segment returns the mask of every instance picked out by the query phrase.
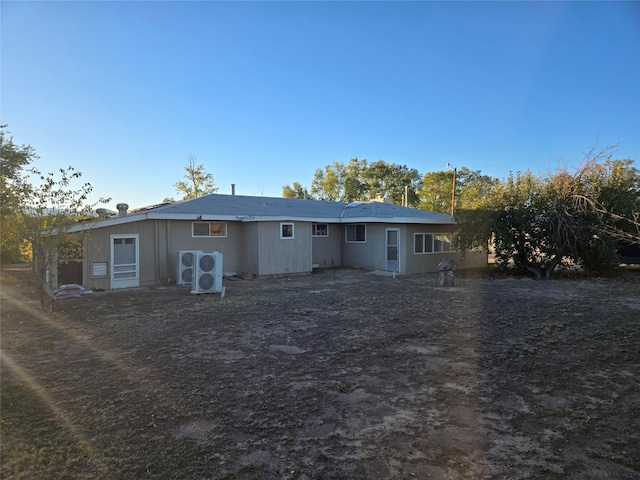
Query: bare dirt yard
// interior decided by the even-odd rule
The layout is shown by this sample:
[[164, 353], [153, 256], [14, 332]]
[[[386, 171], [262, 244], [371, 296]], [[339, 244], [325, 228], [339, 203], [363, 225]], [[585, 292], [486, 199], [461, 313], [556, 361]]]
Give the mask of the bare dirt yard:
[[8, 479], [640, 479], [640, 278], [535, 281], [530, 279], [458, 275], [455, 288], [437, 288], [437, 275], [383, 276], [360, 270], [327, 270], [316, 274], [249, 280], [225, 280], [226, 295], [192, 295], [187, 287], [171, 286], [96, 293], [59, 303], [53, 312], [42, 313], [30, 287], [20, 283], [17, 269], [2, 270], [2, 341], [1, 478]]

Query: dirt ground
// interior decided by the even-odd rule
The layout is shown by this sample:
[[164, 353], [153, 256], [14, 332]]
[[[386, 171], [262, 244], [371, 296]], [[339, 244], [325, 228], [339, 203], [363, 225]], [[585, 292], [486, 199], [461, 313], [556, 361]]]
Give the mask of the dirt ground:
[[171, 286], [96, 293], [58, 303], [56, 311], [42, 314], [27, 287], [15, 284], [14, 273], [5, 269], [2, 287], [2, 479], [467, 479], [640, 479], [640, 278], [541, 281], [459, 274], [454, 288], [437, 288], [437, 275], [383, 276], [360, 270], [328, 270], [315, 274], [274, 278], [224, 280], [227, 295], [194, 295], [185, 287]]

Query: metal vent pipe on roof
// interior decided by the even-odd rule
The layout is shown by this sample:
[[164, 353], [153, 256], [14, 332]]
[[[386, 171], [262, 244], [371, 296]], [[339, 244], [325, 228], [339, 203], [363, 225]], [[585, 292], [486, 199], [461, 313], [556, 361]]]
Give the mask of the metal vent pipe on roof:
[[116, 207], [119, 213], [119, 217], [123, 217], [127, 216], [127, 211], [129, 207], [129, 205], [125, 203], [120, 203], [116, 205]]
[[231, 185], [231, 195], [235, 195], [235, 185], [233, 182]]

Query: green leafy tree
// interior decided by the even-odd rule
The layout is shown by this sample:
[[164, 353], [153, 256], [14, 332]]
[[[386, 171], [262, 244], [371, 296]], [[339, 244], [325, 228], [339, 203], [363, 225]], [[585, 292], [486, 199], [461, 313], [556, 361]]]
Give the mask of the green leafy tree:
[[459, 209], [473, 210], [481, 207], [492, 194], [499, 182], [497, 178], [482, 174], [480, 170], [474, 171], [463, 166], [458, 173], [459, 181], [456, 182], [456, 210]]
[[66, 169], [60, 169], [57, 175], [53, 173], [44, 174], [31, 168], [29, 176], [25, 178], [23, 199], [17, 219], [20, 235], [29, 243], [41, 293], [41, 304], [46, 305], [47, 292], [51, 290], [53, 279], [49, 276], [56, 272], [58, 263], [66, 258], [61, 257], [62, 252], [77, 258], [80, 255], [78, 251], [72, 252], [81, 245], [81, 239], [79, 235], [69, 233], [70, 229], [79, 222], [85, 222], [85, 232], [89, 231], [95, 220], [93, 212], [96, 205], [108, 202], [109, 199], [100, 199], [92, 204], [87, 203], [89, 194], [94, 190], [91, 184], [86, 183], [76, 186], [82, 174], [71, 166]]
[[343, 198], [341, 182], [341, 179], [343, 175], [344, 164], [335, 161], [333, 164], [327, 166], [323, 169], [315, 169], [314, 176], [311, 185], [311, 194], [316, 198], [326, 201], [339, 201]]
[[322, 169], [316, 169], [311, 186], [311, 192], [314, 197], [322, 200], [346, 202], [361, 201], [367, 201], [382, 195], [393, 200], [395, 204], [401, 205], [405, 194], [405, 186], [408, 194], [408, 205], [413, 206], [417, 205], [418, 197], [416, 192], [419, 184], [420, 175], [417, 170], [409, 168], [405, 165], [399, 165], [379, 160], [370, 164], [366, 159], [352, 158], [346, 165], [340, 162], [335, 162]]
[[22, 252], [23, 242], [18, 229], [18, 216], [21, 210], [25, 185], [23, 172], [26, 167], [38, 158], [31, 146], [15, 144], [13, 137], [6, 130], [6, 124], [0, 127], [0, 228], [1, 232], [0, 239], [0, 256], [2, 263], [10, 263], [24, 260]]
[[316, 169], [311, 186], [311, 192], [313, 196], [322, 200], [329, 201], [350, 202], [359, 200], [363, 200], [365, 187], [362, 183], [362, 171], [367, 161], [354, 158], [346, 165], [340, 162], [335, 162], [327, 166], [323, 169]]
[[292, 186], [286, 185], [282, 185], [282, 194], [283, 198], [289, 198], [308, 199], [312, 197], [307, 193], [307, 189], [297, 182], [293, 182]]
[[410, 168], [405, 165], [400, 165], [393, 163], [389, 163], [381, 160], [366, 165], [362, 171], [362, 183], [366, 186], [368, 190], [367, 194], [369, 199], [373, 199], [379, 194], [392, 199], [395, 204], [402, 205], [405, 198], [405, 189], [407, 197], [406, 202], [408, 206], [417, 206], [418, 202], [418, 197], [417, 192], [420, 181], [420, 173], [415, 169]]
[[[575, 209], [583, 215], [588, 214], [594, 215], [600, 225], [600, 229], [617, 241], [623, 241], [634, 244], [640, 244], [640, 171], [633, 166], [634, 162], [630, 159], [618, 160], [611, 160], [610, 155], [606, 161], [599, 163], [593, 160], [585, 163], [580, 170], [579, 175], [586, 188], [574, 196]], [[602, 158], [603, 152], [598, 155]]]
[[186, 172], [184, 176], [185, 180], [181, 180], [175, 183], [174, 187], [179, 194], [183, 194], [183, 200], [195, 198], [217, 192], [218, 188], [214, 186], [214, 178], [212, 174], [206, 172], [203, 164], [196, 164], [197, 157], [193, 155], [189, 155], [188, 160], [188, 164], [184, 168]]
[[617, 267], [619, 260], [615, 252], [617, 242], [621, 240], [640, 242], [638, 231], [639, 183], [638, 172], [629, 160], [612, 160], [606, 156], [611, 151], [610, 147], [599, 152], [589, 152], [581, 167], [573, 174], [564, 168], [540, 178], [528, 172], [511, 175], [495, 187], [491, 194], [476, 210], [460, 210], [456, 216], [462, 229], [458, 238], [463, 250], [486, 245], [491, 240], [494, 248], [497, 263], [505, 267], [512, 260], [516, 267], [531, 272], [538, 278], [550, 278], [557, 267], [566, 262], [580, 263], [588, 271], [605, 272]]
[[[479, 208], [492, 193], [499, 180], [483, 174], [479, 171], [472, 171], [465, 166], [456, 172], [455, 210], [464, 209], [469, 210]], [[454, 176], [454, 170], [444, 170], [426, 173], [423, 177], [418, 191], [419, 207], [424, 210], [447, 214], [451, 212], [452, 193]]]
[[418, 191], [419, 201], [419, 208], [423, 210], [446, 214], [451, 212], [451, 206], [453, 179], [453, 172], [443, 171], [427, 172], [422, 179], [421, 185]]

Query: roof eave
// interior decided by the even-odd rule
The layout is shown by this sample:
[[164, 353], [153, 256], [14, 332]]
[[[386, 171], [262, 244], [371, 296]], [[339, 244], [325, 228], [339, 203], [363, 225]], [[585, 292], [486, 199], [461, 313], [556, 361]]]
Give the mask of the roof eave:
[[70, 228], [68, 232], [73, 233], [89, 230], [96, 228], [100, 228], [146, 220], [147, 218], [147, 214], [138, 214], [134, 215], [121, 217], [108, 218], [94, 223], [86, 224], [77, 224]]
[[448, 224], [455, 225], [456, 221], [453, 217], [449, 218], [437, 218], [415, 217], [363, 217], [340, 218], [340, 223], [389, 223], [412, 224]]

